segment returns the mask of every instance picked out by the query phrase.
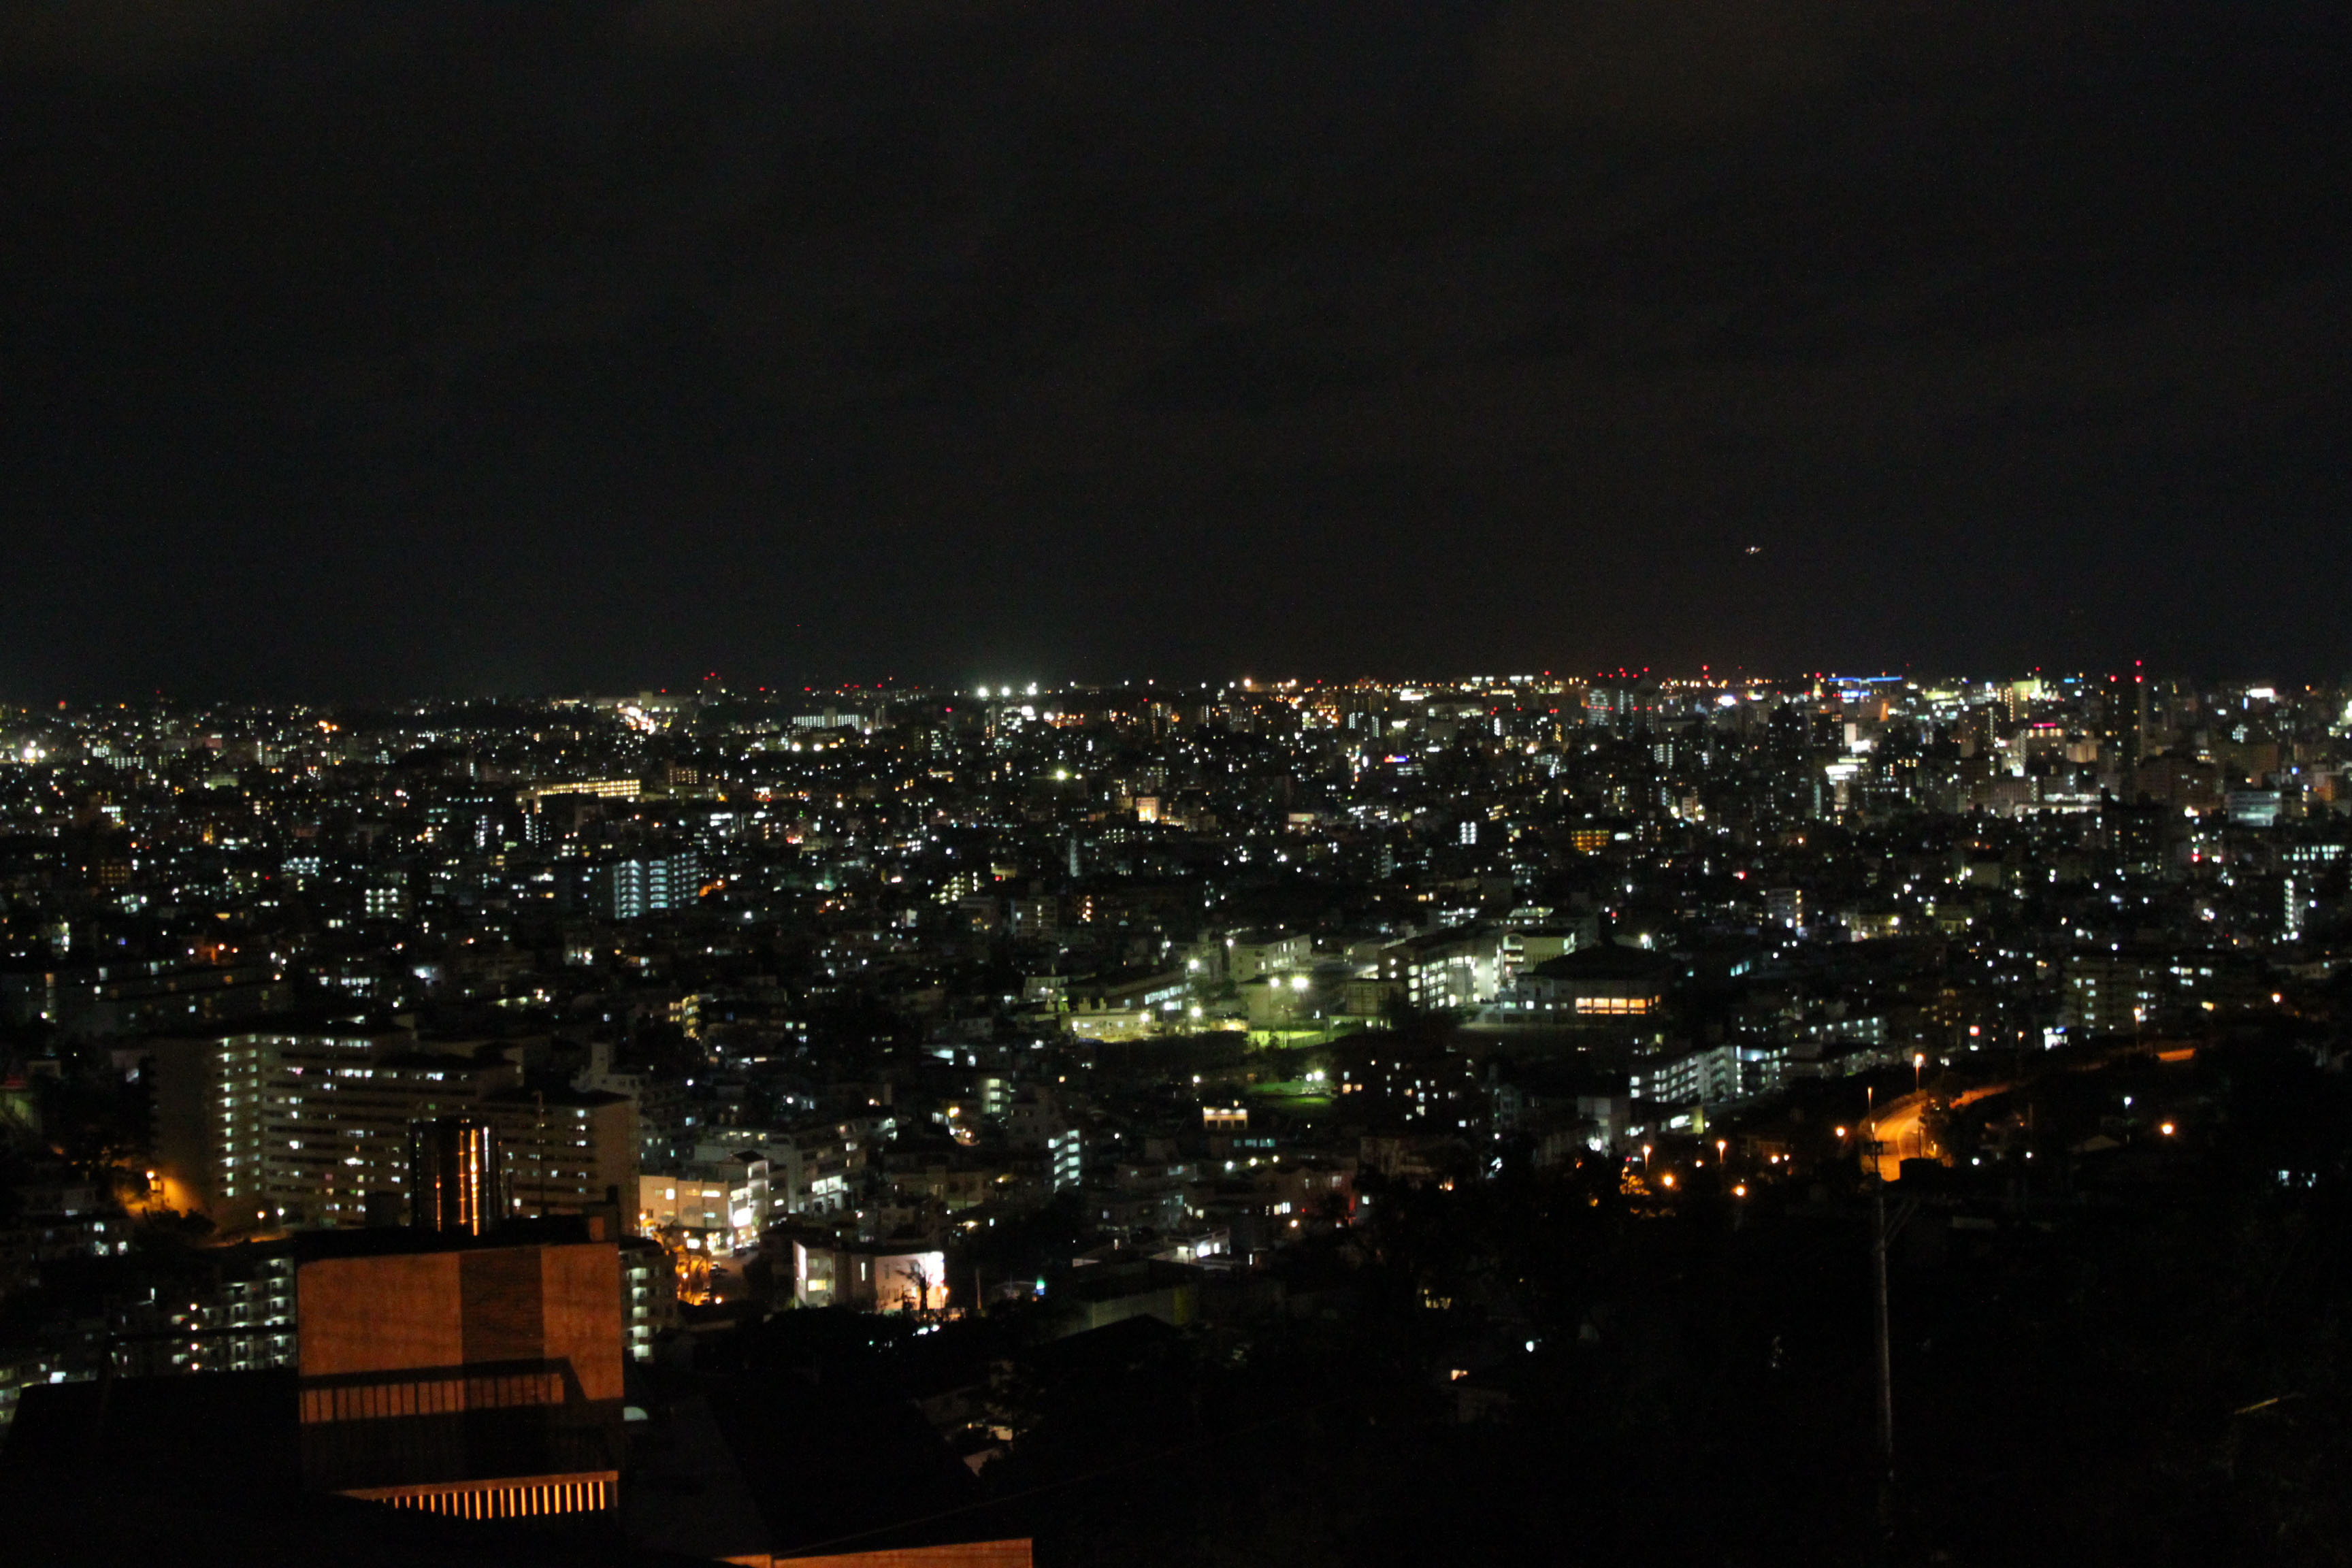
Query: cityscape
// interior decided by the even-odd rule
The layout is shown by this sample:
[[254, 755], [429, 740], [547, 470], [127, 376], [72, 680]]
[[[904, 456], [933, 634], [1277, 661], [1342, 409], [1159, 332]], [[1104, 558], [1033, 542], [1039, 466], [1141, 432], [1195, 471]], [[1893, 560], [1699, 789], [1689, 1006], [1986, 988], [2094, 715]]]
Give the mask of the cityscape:
[[0, 10], [0, 1568], [2345, 1568], [2352, 1503], [2352, 6], [2318, 0], [41, 0]]
[[[37, 1488], [87, 1467], [169, 1471], [202, 1492], [231, 1558], [297, 1500], [396, 1515], [406, 1552], [677, 1554], [746, 1563], [908, 1550], [907, 1561], [1204, 1561], [1297, 1534], [1310, 1562], [1500, 1544], [1557, 1522], [1553, 1466], [1609, 1477], [1618, 1501], [1574, 1504], [1591, 1546], [1633, 1552], [1671, 1500], [1691, 1541], [1939, 1542], [1990, 1561], [2014, 1523], [1963, 1506], [1988, 1467], [2034, 1466], [2048, 1531], [2163, 1452], [2224, 1441], [2267, 1486], [2290, 1482], [2296, 1411], [2327, 1359], [2324, 1244], [2345, 1170], [2345, 988], [2352, 983], [2352, 686], [2215, 683], [2133, 670], [1995, 679], [1519, 674], [1429, 680], [747, 689], [719, 677], [625, 695], [281, 707], [154, 700], [0, 710], [0, 1000], [8, 1177], [0, 1463]], [[2075, 1449], [2094, 1391], [2145, 1431]], [[2099, 1388], [2118, 1358], [2156, 1360], [2159, 1388]], [[2263, 1506], [2237, 1492], [2197, 1506], [2252, 1529]], [[1395, 1468], [1454, 1479], [1402, 1509]]]

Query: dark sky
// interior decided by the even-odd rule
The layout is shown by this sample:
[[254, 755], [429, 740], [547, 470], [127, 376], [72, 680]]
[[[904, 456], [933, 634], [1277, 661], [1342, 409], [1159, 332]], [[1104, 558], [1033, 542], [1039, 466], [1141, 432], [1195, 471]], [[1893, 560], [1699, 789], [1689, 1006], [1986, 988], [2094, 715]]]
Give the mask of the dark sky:
[[2292, 0], [656, 0], [642, 4], [26, 0], [0, 13], [0, 695], [376, 695], [670, 685], [713, 668], [742, 682], [1340, 674], [1614, 667], [2160, 666], [2286, 677], [2343, 674], [2352, 557], [2352, 6]]

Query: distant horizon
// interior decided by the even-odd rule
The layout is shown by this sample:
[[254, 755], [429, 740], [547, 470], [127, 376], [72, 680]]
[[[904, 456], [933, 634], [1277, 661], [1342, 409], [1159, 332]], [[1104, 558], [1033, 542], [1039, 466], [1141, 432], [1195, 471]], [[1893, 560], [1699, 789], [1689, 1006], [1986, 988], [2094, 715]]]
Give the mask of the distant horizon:
[[2036, 667], [1922, 672], [1907, 668], [1785, 672], [1618, 668], [1586, 670], [1479, 670], [1452, 673], [1262, 676], [1252, 673], [1209, 679], [1144, 677], [849, 681], [830, 685], [739, 684], [723, 679], [715, 687], [614, 682], [573, 687], [314, 695], [193, 693], [161, 690], [134, 695], [51, 698], [0, 695], [0, 706], [25, 710], [226, 705], [261, 707], [374, 706], [426, 703], [577, 703], [655, 695], [677, 698], [720, 696], [738, 700], [866, 693], [874, 696], [979, 695], [1003, 700], [1023, 695], [1142, 690], [1213, 691], [1468, 686], [1474, 683], [1636, 685], [1645, 682], [1688, 687], [1756, 687], [1783, 689], [1898, 681], [1919, 688], [2011, 685], [2030, 680], [2178, 682], [2234, 689], [2270, 688], [2305, 693], [2352, 688], [2352, 669], [2332, 677], [2283, 677], [2272, 672], [2223, 674], [2172, 669], [2113, 670]]

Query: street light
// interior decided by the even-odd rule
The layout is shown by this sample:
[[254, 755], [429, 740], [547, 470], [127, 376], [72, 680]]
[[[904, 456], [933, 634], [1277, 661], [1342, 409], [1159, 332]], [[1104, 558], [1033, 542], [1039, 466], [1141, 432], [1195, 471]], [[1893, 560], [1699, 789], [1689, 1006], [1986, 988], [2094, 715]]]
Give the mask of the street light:
[[1915, 1094], [1919, 1090], [1924, 1065], [1926, 1059], [1924, 1052], [1916, 1052], [1914, 1057], [1915, 1075]]

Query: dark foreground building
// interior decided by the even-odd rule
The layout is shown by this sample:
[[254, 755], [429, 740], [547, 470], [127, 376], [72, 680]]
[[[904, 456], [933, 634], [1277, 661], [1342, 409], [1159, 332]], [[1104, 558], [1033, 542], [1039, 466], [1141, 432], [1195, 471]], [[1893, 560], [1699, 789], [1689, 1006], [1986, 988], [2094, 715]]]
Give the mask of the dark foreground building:
[[481, 1237], [402, 1229], [304, 1235], [296, 1259], [299, 1368], [169, 1379], [110, 1379], [29, 1390], [7, 1449], [14, 1469], [73, 1463], [78, 1457], [115, 1473], [201, 1476], [215, 1495], [324, 1493], [475, 1520], [596, 1511], [614, 1506], [622, 1451], [622, 1334], [618, 1247], [591, 1219], [506, 1226]]

